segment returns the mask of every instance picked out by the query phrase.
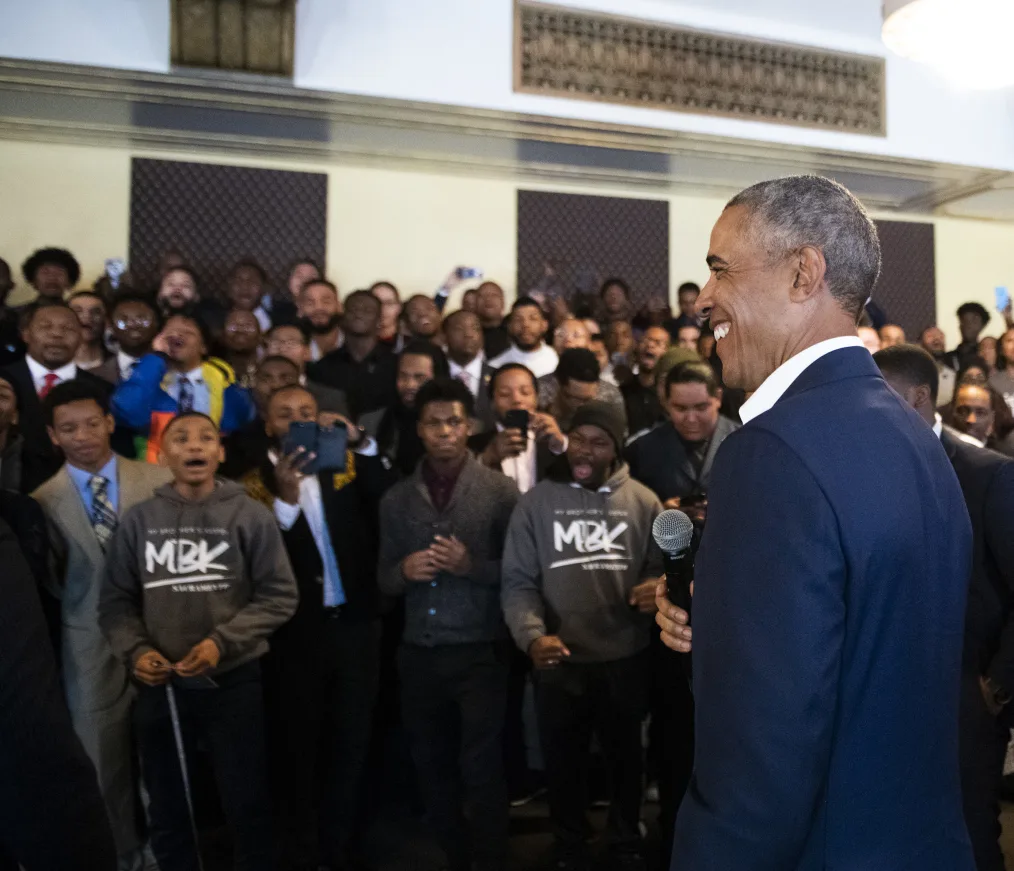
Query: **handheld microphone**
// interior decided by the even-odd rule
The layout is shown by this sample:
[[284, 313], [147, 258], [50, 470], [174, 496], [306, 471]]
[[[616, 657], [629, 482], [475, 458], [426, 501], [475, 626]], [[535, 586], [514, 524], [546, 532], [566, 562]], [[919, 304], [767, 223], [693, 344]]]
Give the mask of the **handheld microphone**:
[[690, 614], [691, 610], [691, 599], [690, 587], [694, 574], [694, 560], [691, 546], [693, 538], [694, 526], [690, 518], [683, 511], [669, 508], [658, 515], [653, 523], [652, 536], [663, 554], [665, 571], [670, 601]]

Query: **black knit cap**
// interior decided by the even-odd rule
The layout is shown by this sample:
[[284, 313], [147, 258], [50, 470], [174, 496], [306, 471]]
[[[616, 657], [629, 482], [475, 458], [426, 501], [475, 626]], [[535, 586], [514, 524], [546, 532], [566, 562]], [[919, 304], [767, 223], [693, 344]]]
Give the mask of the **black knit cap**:
[[626, 422], [620, 409], [609, 403], [596, 400], [581, 406], [574, 413], [569, 431], [572, 432], [579, 427], [586, 425], [596, 426], [604, 431], [611, 437], [615, 444], [618, 458], [622, 455]]

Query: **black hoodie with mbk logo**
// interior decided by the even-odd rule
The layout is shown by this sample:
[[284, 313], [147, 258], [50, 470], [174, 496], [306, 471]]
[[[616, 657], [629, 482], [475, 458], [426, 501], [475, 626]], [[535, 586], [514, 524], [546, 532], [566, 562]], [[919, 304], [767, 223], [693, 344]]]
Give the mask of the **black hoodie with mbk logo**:
[[153, 498], [136, 506], [123, 517], [108, 551], [106, 580], [100, 595], [99, 623], [115, 654], [122, 658], [131, 670], [138, 655], [153, 648], [173, 662], [182, 659], [196, 643], [210, 637], [221, 650], [220, 673], [264, 655], [268, 648], [268, 636], [294, 614], [298, 601], [297, 587], [275, 518], [265, 507], [250, 499], [240, 485], [220, 480], [207, 498], [193, 502], [182, 497], [171, 484], [157, 489]]

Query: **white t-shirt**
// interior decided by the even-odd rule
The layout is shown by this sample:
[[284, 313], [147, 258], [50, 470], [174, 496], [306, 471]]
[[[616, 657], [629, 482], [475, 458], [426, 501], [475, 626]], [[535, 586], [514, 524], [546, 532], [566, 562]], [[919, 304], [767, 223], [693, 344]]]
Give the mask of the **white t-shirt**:
[[537, 378], [554, 373], [559, 362], [558, 355], [552, 347], [542, 343], [538, 348], [532, 351], [524, 351], [513, 345], [507, 351], [490, 361], [491, 368], [497, 368], [510, 363], [519, 363], [530, 369]]

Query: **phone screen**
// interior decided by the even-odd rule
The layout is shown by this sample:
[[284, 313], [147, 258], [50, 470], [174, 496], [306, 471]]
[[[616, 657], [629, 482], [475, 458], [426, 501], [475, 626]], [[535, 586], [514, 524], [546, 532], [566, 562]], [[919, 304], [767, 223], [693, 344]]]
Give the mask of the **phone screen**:
[[519, 429], [523, 438], [527, 439], [530, 415], [528, 411], [523, 409], [511, 409], [506, 412], [504, 416], [504, 425], [506, 429]]
[[1010, 305], [1010, 295], [1008, 289], [1005, 287], [995, 287], [996, 308], [1000, 313], [1005, 312]]

